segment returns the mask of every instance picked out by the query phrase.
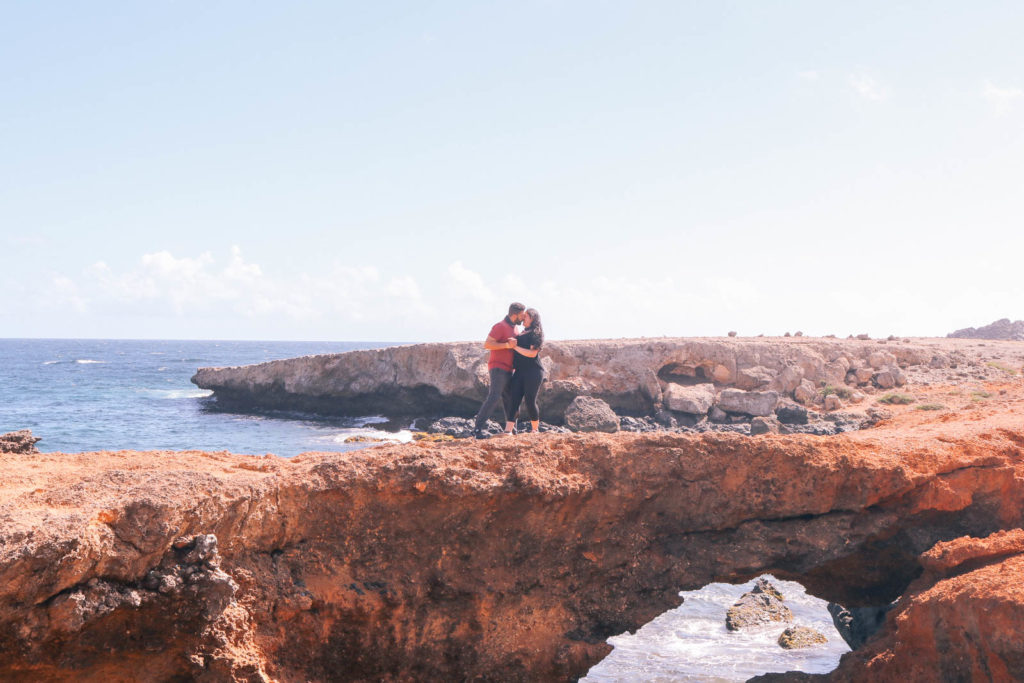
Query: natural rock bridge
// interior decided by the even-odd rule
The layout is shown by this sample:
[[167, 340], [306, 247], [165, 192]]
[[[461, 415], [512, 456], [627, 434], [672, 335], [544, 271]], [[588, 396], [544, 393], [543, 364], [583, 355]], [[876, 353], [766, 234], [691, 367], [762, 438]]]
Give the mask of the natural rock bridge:
[[[839, 437], [700, 435], [529, 435], [503, 440], [384, 446], [345, 454], [304, 454], [293, 459], [187, 452], [3, 455], [3, 485], [0, 489], [0, 676], [5, 680], [101, 680], [143, 674], [146, 680], [573, 680], [609, 652], [605, 638], [640, 626], [680, 602], [676, 592], [716, 581], [742, 581], [765, 572], [802, 582], [812, 594], [847, 606], [880, 605], [903, 596], [880, 635], [847, 657], [831, 678], [844, 680], [901, 680], [934, 674], [936, 681], [975, 665], [1020, 677], [1024, 672], [1021, 643], [984, 634], [972, 610], [986, 608], [1009, 629], [1024, 613], [1019, 589], [1024, 542], [1011, 533], [982, 543], [960, 538], [1020, 527], [1024, 517], [1024, 433], [1007, 427], [1005, 410], [978, 414], [969, 429], [950, 431], [938, 417], [909, 438], [896, 425]], [[1002, 570], [1005, 580], [982, 599], [960, 601], [953, 617], [941, 610], [942, 585]]]

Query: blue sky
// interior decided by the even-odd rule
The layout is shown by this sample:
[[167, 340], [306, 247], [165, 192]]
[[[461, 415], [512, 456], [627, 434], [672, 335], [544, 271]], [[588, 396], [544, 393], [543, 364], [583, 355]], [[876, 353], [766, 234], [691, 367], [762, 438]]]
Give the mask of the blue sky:
[[1003, 317], [1024, 318], [1020, 265], [1024, 208], [1024, 52], [1018, 47], [1024, 4], [1007, 2], [527, 2], [393, 3], [298, 2], [3, 3], [0, 19], [0, 337], [198, 338], [427, 341], [481, 338], [513, 298], [539, 308], [554, 338], [783, 333], [936, 335]]

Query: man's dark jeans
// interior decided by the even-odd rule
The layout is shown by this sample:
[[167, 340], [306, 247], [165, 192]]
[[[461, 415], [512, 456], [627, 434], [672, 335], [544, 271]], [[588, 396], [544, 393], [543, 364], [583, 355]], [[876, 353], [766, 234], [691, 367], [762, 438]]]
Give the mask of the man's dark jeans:
[[[482, 429], [498, 404], [501, 400], [504, 409], [508, 402], [508, 390], [512, 372], [497, 368], [493, 368], [489, 370], [490, 380], [490, 387], [489, 392], [475, 419], [475, 429]], [[506, 422], [510, 418], [506, 414]]]

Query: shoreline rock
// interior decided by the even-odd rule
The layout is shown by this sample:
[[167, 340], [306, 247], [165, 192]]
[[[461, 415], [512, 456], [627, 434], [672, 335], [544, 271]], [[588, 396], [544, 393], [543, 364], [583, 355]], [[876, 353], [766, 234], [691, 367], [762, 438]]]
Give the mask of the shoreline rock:
[[753, 588], [748, 592], [743, 594], [740, 599], [727, 610], [725, 623], [728, 630], [735, 631], [746, 628], [765, 625], [774, 622], [793, 622], [792, 612], [784, 603], [784, 598], [777, 588], [764, 578], [758, 580]]
[[[903, 369], [954, 365], [953, 355], [923, 343], [901, 344], [881, 353], [872, 342], [796, 337], [785, 339], [735, 338], [708, 339], [652, 338], [647, 339], [550, 342], [544, 349], [547, 379], [539, 395], [542, 418], [559, 423], [566, 408], [577, 396], [590, 396], [607, 402], [618, 415], [635, 417], [653, 414], [661, 407], [700, 416], [708, 413], [706, 395], [712, 388], [727, 412], [767, 416], [768, 392], [806, 404], [814, 399], [817, 385], [845, 386], [849, 378], [858, 387], [869, 386], [876, 372], [894, 380]], [[198, 386], [215, 392], [208, 406], [228, 411], [293, 410], [326, 415], [444, 416], [472, 417], [487, 393], [486, 352], [476, 343], [431, 343], [297, 358], [232, 368], [199, 368], [191, 380]], [[754, 396], [731, 393], [750, 389]], [[729, 403], [742, 397], [747, 401], [742, 405]]]

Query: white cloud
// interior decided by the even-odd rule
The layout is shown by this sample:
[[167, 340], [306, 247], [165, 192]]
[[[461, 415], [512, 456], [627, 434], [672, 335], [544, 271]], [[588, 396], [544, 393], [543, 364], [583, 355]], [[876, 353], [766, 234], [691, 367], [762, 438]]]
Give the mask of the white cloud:
[[418, 283], [411, 276], [395, 276], [385, 280], [377, 268], [367, 265], [353, 266], [338, 264], [328, 272], [288, 278], [266, 273], [260, 265], [246, 261], [240, 248], [235, 246], [223, 267], [211, 253], [203, 253], [195, 257], [178, 257], [167, 251], [144, 254], [134, 267], [118, 273], [102, 260], [87, 268], [79, 282], [62, 275], [55, 278], [48, 296], [78, 313], [97, 312], [110, 315], [147, 316], [172, 316], [178, 318], [258, 319], [304, 321], [382, 321], [396, 315], [422, 314], [432, 309], [424, 302]]
[[848, 80], [849, 84], [858, 94], [866, 99], [873, 101], [879, 101], [884, 100], [887, 96], [887, 90], [880, 85], [874, 78], [862, 72], [850, 74]]
[[982, 92], [983, 97], [993, 106], [994, 110], [997, 115], [1003, 115], [1009, 112], [1024, 96], [1024, 92], [1021, 88], [1011, 87], [1001, 88], [986, 80]]
[[67, 305], [74, 312], [80, 314], [88, 313], [90, 308], [87, 299], [83, 297], [75, 283], [67, 277], [58, 275], [52, 278], [50, 286], [44, 296], [44, 300], [48, 306], [59, 308], [63, 305]]
[[447, 268], [447, 281], [452, 292], [455, 296], [466, 297], [481, 302], [490, 303], [495, 300], [495, 296], [491, 289], [486, 286], [482, 277], [477, 273], [465, 267], [461, 261], [455, 261]]

